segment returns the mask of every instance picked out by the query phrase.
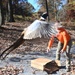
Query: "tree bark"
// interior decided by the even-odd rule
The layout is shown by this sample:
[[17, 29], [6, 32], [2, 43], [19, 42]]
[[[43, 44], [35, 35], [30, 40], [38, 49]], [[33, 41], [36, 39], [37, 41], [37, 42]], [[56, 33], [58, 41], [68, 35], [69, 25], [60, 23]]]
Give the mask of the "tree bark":
[[46, 10], [48, 14], [48, 22], [50, 20], [49, 15], [48, 9], [48, 5], [47, 0], [45, 0], [46, 2]]
[[2, 23], [2, 19], [1, 10], [1, 6], [2, 0], [0, 0], [0, 27]]
[[14, 22], [13, 12], [12, 1], [13, 0], [9, 0], [8, 3], [8, 21], [10, 22]]
[[4, 11], [2, 0], [0, 0], [0, 25], [6, 24], [5, 23], [5, 9]]

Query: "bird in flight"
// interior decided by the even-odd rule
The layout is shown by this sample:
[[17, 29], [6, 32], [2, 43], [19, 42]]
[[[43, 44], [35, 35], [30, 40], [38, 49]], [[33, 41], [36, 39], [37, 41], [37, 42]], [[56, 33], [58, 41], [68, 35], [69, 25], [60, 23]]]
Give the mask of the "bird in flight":
[[43, 38], [41, 37], [45, 38], [50, 37], [52, 35], [58, 34], [57, 33], [57, 32], [55, 28], [54, 29], [54, 24], [56, 23], [52, 22], [46, 22], [46, 20], [47, 16], [48, 16], [46, 12], [44, 13], [43, 13], [39, 20], [36, 20], [26, 28], [22, 31], [20, 38], [14, 43], [6, 49], [0, 54], [0, 59], [4, 59], [9, 53], [18, 47], [23, 43], [24, 43], [25, 40], [29, 40], [27, 41], [33, 40], [39, 38]]

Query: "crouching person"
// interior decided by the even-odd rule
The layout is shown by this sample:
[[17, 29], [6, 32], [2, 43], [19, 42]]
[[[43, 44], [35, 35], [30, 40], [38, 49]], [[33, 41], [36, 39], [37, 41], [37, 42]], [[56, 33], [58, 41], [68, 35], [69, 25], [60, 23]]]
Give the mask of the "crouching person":
[[56, 60], [60, 60], [60, 54], [65, 52], [66, 54], [66, 70], [68, 73], [71, 69], [71, 65], [70, 67], [71, 63], [71, 60], [70, 51], [72, 44], [71, 36], [69, 34], [63, 27], [57, 24], [58, 25], [55, 25], [56, 28], [58, 32], [57, 35], [52, 35], [52, 36], [49, 41], [47, 49], [47, 53], [49, 51], [52, 46], [53, 42], [54, 42], [54, 38], [57, 38], [58, 40], [58, 45], [56, 53]]

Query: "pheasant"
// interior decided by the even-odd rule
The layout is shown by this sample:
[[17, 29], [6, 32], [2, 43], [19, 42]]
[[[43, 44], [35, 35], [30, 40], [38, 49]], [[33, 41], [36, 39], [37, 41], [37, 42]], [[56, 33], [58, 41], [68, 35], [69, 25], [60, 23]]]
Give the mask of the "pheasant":
[[26, 28], [23, 30], [19, 39], [9, 47], [3, 51], [0, 55], [0, 59], [4, 59], [9, 53], [18, 47], [23, 43], [24, 43], [25, 40], [29, 40], [29, 41], [33, 39], [33, 40], [39, 38], [43, 38], [41, 37], [46, 38], [51, 36], [49, 35], [53, 35], [54, 33], [54, 35], [58, 33], [57, 32], [55, 28], [54, 29], [54, 24], [56, 23], [50, 22], [51, 23], [46, 22], [46, 19], [48, 15], [46, 14], [48, 13], [44, 13], [41, 17], [40, 20], [36, 20]]

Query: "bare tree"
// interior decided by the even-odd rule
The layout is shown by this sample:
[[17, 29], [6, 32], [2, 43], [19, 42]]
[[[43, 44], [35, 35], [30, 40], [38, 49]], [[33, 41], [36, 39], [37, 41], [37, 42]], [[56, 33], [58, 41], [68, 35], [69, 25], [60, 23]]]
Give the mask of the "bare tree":
[[3, 6], [4, 4], [3, 5], [3, 0], [0, 0], [0, 17], [1, 21], [0, 19], [0, 25], [6, 24], [5, 23], [5, 7]]
[[9, 20], [7, 21], [11, 22], [14, 22], [13, 12], [12, 1], [13, 0], [8, 0], [8, 16]]
[[2, 7], [1, 9], [2, 5], [2, 0], [0, 0], [0, 26], [2, 23], [2, 15], [1, 11]]

